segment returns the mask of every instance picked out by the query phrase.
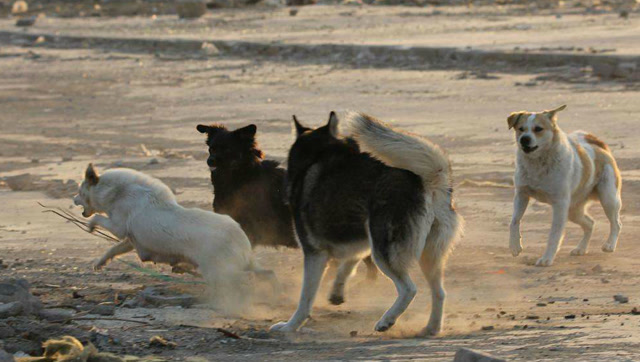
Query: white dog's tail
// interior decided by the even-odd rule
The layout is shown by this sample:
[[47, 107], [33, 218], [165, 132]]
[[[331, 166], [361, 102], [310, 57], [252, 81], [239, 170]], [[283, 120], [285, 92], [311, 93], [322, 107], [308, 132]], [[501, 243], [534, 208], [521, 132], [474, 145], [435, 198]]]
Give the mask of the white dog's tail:
[[453, 203], [451, 169], [450, 163], [446, 154], [439, 146], [421, 137], [399, 131], [368, 115], [361, 113], [349, 113], [347, 125], [351, 135], [365, 151], [370, 153], [384, 163], [393, 167], [409, 170], [421, 177], [426, 193], [431, 199], [430, 203], [434, 208], [436, 220], [429, 235], [427, 246], [435, 249], [434, 253], [444, 260], [454, 240], [461, 234], [463, 220], [456, 212]]
[[426, 191], [449, 193], [451, 188], [450, 165], [447, 156], [440, 147], [425, 139], [395, 130], [378, 120], [368, 115], [361, 113], [348, 113], [348, 124], [351, 134], [364, 149], [383, 162], [391, 166], [411, 171], [422, 178]]

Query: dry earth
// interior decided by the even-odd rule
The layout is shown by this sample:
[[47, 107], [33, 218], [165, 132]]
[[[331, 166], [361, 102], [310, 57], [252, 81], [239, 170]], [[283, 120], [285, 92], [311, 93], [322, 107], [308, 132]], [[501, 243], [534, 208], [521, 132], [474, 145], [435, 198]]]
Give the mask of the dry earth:
[[[33, 176], [32, 190], [15, 192], [0, 180], [0, 258], [8, 268], [0, 270], [0, 277], [26, 277], [47, 307], [73, 308], [114, 300], [118, 303], [144, 286], [165, 285], [199, 295], [198, 286], [157, 279], [116, 260], [100, 273], [91, 271], [91, 262], [105, 251], [109, 243], [86, 234], [52, 214], [43, 214], [37, 202], [77, 211], [70, 199], [74, 187], [67, 180], [79, 181], [88, 161], [102, 169], [120, 165], [144, 171], [165, 181], [176, 191], [181, 204], [209, 209], [212, 198], [203, 140], [194, 125], [203, 122], [220, 122], [232, 128], [257, 123], [260, 144], [270, 158], [283, 160], [292, 141], [289, 118], [293, 114], [313, 125], [324, 121], [329, 110], [361, 110], [393, 122], [399, 127], [428, 137], [445, 147], [453, 160], [458, 206], [467, 223], [465, 236], [456, 249], [447, 270], [447, 322], [442, 337], [420, 340], [412, 337], [427, 321], [430, 301], [426, 283], [414, 272], [420, 293], [393, 330], [385, 334], [373, 333], [374, 323], [395, 298], [394, 285], [383, 277], [368, 285], [360, 272], [348, 287], [346, 304], [336, 307], [326, 302], [326, 284], [321, 292], [312, 319], [298, 336], [269, 335], [266, 330], [273, 322], [287, 318], [293, 312], [299, 291], [302, 265], [299, 251], [257, 249], [257, 256], [264, 265], [274, 269], [284, 284], [287, 298], [261, 301], [245, 316], [224, 316], [204, 304], [191, 308], [116, 308], [115, 317], [136, 319], [150, 324], [97, 320], [58, 325], [33, 321], [39, 332], [24, 336], [22, 350], [34, 349], [38, 338], [70, 333], [95, 342], [101, 350], [141, 356], [154, 355], [171, 360], [204, 360], [397, 359], [450, 360], [458, 347], [473, 347], [510, 360], [554, 360], [631, 361], [640, 359], [640, 317], [629, 312], [639, 304], [638, 273], [640, 246], [636, 237], [640, 208], [640, 116], [639, 92], [635, 83], [601, 81], [573, 67], [473, 74], [462, 69], [425, 70], [408, 67], [355, 67], [342, 63], [295, 62], [221, 56], [201, 59], [89, 49], [28, 48], [4, 44], [0, 49], [0, 179], [27, 173]], [[540, 110], [567, 103], [569, 107], [559, 118], [564, 130], [584, 129], [597, 134], [611, 145], [623, 174], [623, 231], [617, 252], [604, 255], [599, 247], [607, 235], [608, 225], [599, 205], [591, 209], [597, 224], [589, 254], [581, 258], [568, 255], [582, 233], [572, 224], [554, 266], [541, 269], [532, 265], [542, 251], [550, 223], [549, 207], [534, 202], [523, 223], [524, 255], [513, 259], [508, 250], [508, 223], [510, 219], [515, 146], [505, 116], [518, 109]], [[148, 338], [158, 334], [178, 344], [174, 350], [148, 346]], [[634, 53], [638, 44], [628, 39], [615, 47]], [[226, 338], [216, 327], [239, 333], [241, 339]], [[614, 294], [628, 295], [630, 302], [623, 305], [613, 300]], [[527, 44], [534, 41], [525, 33], [512, 44]], [[121, 19], [124, 28], [141, 19]], [[459, 36], [449, 34], [450, 42], [460, 42]], [[128, 34], [145, 34], [143, 29], [133, 29]], [[134, 254], [122, 259], [139, 263]], [[194, 278], [178, 276], [176, 280], [190, 282]], [[168, 274], [167, 268], [146, 266]], [[342, 12], [366, 10], [341, 7]], [[609, 14], [595, 19], [605, 23]], [[581, 75], [567, 80], [566, 73]], [[86, 26], [73, 34], [85, 34]], [[5, 347], [16, 340], [7, 337]], [[13, 318], [8, 323], [25, 323]]]

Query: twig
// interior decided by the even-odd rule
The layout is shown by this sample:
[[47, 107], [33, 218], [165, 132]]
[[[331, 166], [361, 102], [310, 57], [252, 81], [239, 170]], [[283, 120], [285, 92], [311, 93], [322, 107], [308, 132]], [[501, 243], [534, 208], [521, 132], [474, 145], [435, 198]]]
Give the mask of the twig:
[[[54, 208], [52, 207], [46, 206], [38, 202], [40, 206], [46, 209], [46, 210], [42, 212], [48, 212], [53, 213], [63, 218], [68, 221], [72, 222], [77, 227], [86, 232], [91, 233], [88, 228], [88, 222], [79, 219], [73, 214], [63, 209], [58, 207]], [[119, 242], [121, 241], [111, 235], [106, 233], [99, 230], [95, 230], [96, 236], [109, 241], [115, 242]]]
[[119, 321], [137, 323], [141, 324], [150, 325], [151, 323], [131, 319], [119, 318], [96, 317], [84, 317], [80, 316], [82, 317], [73, 317], [62, 320], [54, 321], [49, 322], [52, 323], [66, 323], [70, 321], [85, 320], [98, 320]]
[[219, 332], [220, 332], [226, 336], [234, 339], [241, 339], [243, 338], [239, 335], [233, 332], [232, 332], [219, 327], [215, 329]]

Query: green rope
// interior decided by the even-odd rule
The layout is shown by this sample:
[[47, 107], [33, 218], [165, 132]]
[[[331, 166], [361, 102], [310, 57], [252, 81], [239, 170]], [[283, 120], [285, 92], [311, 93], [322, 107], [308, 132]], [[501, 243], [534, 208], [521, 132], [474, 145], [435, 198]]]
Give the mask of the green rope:
[[192, 285], [206, 284], [201, 281], [189, 281], [178, 278], [172, 277], [151, 269], [142, 267], [131, 262], [120, 259], [116, 259], [120, 262], [142, 273], [157, 279], [168, 282], [172, 282], [184, 284], [194, 284]]

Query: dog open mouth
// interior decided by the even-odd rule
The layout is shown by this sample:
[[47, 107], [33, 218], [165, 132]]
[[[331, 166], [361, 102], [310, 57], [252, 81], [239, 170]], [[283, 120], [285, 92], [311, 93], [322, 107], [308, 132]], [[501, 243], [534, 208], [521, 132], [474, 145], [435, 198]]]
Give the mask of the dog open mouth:
[[523, 146], [522, 148], [525, 153], [528, 154], [536, 150], [537, 148], [538, 150], [538, 146], [531, 147]]

